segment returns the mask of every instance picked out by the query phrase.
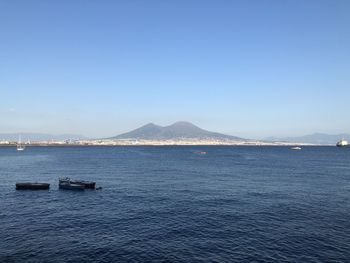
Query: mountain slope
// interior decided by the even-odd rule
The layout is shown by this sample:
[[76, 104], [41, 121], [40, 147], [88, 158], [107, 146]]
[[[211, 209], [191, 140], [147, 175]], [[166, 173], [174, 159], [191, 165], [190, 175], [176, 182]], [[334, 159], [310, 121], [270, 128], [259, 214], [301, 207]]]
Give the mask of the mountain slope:
[[188, 122], [177, 122], [173, 124], [168, 126], [161, 126], [150, 123], [132, 131], [110, 138], [113, 139], [143, 139], [147, 140], [182, 139], [205, 139], [228, 140], [244, 140], [244, 139], [237, 137], [218, 133], [207, 131], [196, 126]]

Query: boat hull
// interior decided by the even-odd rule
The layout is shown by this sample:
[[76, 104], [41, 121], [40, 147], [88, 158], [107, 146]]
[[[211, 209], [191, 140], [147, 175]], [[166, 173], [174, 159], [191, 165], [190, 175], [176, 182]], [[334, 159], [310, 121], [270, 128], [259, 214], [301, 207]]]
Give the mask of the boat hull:
[[64, 178], [60, 178], [59, 180], [59, 184], [68, 184], [81, 185], [86, 189], [95, 189], [96, 185], [96, 182], [91, 181], [77, 180], [71, 180], [70, 178], [66, 177]]
[[71, 183], [76, 184], [83, 185], [85, 188], [90, 189], [95, 189], [96, 183], [97, 182], [82, 181], [78, 181], [74, 180], [76, 181], [71, 181]]
[[50, 188], [50, 184], [46, 183], [16, 183], [16, 190], [48, 190]]
[[59, 189], [68, 190], [83, 190], [86, 188], [82, 185], [69, 183], [60, 183], [59, 185]]

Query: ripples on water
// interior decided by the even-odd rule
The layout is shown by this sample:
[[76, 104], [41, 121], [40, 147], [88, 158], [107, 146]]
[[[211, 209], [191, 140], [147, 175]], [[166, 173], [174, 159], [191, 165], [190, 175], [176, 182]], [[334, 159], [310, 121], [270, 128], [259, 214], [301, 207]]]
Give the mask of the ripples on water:
[[[29, 147], [23, 152], [18, 152], [13, 148], [0, 148], [0, 262], [138, 262], [142, 261], [173, 262], [253, 262], [350, 262], [350, 150], [333, 147], [304, 147], [302, 151], [292, 151], [287, 147], [69, 147], [65, 148], [45, 147]], [[64, 176], [96, 181], [104, 190], [81, 192], [63, 191], [57, 190], [57, 178]], [[16, 181], [42, 181], [51, 183], [51, 191], [14, 191]], [[205, 150], [207, 155], [198, 155], [194, 152]]]

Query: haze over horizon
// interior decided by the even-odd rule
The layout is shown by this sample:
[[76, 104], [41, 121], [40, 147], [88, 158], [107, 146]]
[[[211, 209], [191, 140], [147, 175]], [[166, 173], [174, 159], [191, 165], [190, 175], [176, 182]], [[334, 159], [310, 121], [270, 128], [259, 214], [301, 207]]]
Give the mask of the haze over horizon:
[[298, 136], [319, 132], [333, 134], [350, 133], [349, 111], [350, 55], [350, 1], [181, 1], [57, 1], [0, 1], [0, 90], [1, 94], [0, 115], [0, 133], [33, 132], [56, 134], [74, 133], [90, 137], [107, 137], [127, 132], [150, 122], [164, 126], [180, 121], [188, 121], [204, 129], [245, 138], [256, 138]]

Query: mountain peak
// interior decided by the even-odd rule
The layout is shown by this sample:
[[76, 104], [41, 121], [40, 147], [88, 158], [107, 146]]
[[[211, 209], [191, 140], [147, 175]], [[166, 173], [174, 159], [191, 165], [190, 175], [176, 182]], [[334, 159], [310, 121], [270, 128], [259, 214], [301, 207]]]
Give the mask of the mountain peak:
[[233, 136], [212, 132], [204, 130], [189, 122], [184, 121], [180, 121], [172, 124], [168, 126], [159, 126], [152, 123], [149, 123], [139, 128], [134, 130], [127, 133], [121, 134], [111, 138], [114, 139], [133, 139], [156, 140], [182, 139], [204, 139], [227, 140], [244, 140], [240, 138]]
[[169, 125], [169, 127], [171, 126], [175, 127], [173, 126], [189, 127], [197, 127], [197, 126], [189, 122], [183, 121], [179, 121], [177, 122], [176, 122], [171, 125]]
[[149, 128], [160, 127], [160, 126], [153, 123], [149, 123], [145, 125], [140, 128]]

